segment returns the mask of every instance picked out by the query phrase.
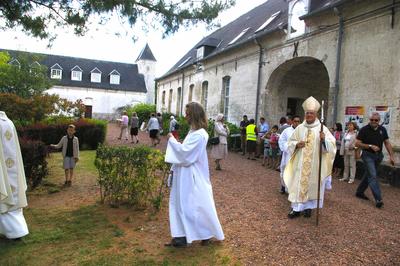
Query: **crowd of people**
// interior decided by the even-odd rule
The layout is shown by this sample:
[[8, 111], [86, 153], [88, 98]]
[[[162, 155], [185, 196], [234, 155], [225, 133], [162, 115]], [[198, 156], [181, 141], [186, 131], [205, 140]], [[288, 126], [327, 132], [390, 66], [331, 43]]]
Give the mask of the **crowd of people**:
[[[280, 193], [289, 195], [289, 199], [292, 203], [292, 209], [288, 216], [293, 219], [303, 213], [305, 217], [311, 217], [311, 210], [317, 208], [317, 192], [314, 191], [318, 184], [317, 179], [321, 177], [320, 207], [322, 207], [325, 188], [330, 189], [332, 177], [351, 184], [355, 182], [356, 172], [356, 159], [362, 159], [364, 166], [364, 175], [355, 193], [356, 197], [363, 199], [368, 199], [364, 193], [368, 186], [372, 189], [376, 207], [380, 209], [383, 205], [382, 197], [377, 179], [377, 169], [383, 158], [382, 148], [384, 144], [389, 154], [391, 164], [394, 165], [393, 151], [385, 128], [379, 124], [380, 120], [380, 113], [372, 113], [368, 125], [359, 130], [356, 122], [350, 121], [346, 124], [344, 130], [341, 123], [337, 123], [331, 128], [322, 125], [318, 118], [320, 103], [311, 97], [304, 102], [303, 107], [305, 114], [303, 123], [299, 115], [282, 117], [277, 125], [270, 126], [264, 117], [260, 118], [258, 123], [244, 115], [240, 125], [241, 153], [250, 160], [261, 159], [262, 165], [280, 172]], [[216, 119], [214, 136], [219, 136], [220, 141], [211, 147], [211, 156], [216, 162], [215, 170], [221, 170], [221, 160], [226, 158], [227, 151], [226, 142], [229, 131], [223, 123], [224, 119], [223, 115], [219, 114]], [[323, 149], [320, 157], [318, 148], [322, 141]], [[321, 174], [318, 168], [319, 156], [321, 160]]]
[[[287, 194], [291, 207], [287, 218], [291, 219], [301, 216], [312, 217], [312, 210], [323, 207], [325, 189], [331, 189], [332, 177], [354, 184], [356, 168], [356, 160], [360, 157], [364, 164], [364, 175], [355, 192], [356, 197], [365, 200], [370, 200], [364, 193], [367, 188], [371, 188], [377, 208], [382, 208], [383, 204], [382, 196], [377, 178], [377, 169], [383, 158], [382, 148], [384, 144], [388, 152], [391, 165], [395, 164], [393, 151], [386, 129], [380, 125], [380, 113], [372, 113], [368, 124], [359, 130], [354, 122], [348, 122], [344, 131], [340, 123], [329, 129], [319, 120], [318, 115], [321, 105], [315, 98], [309, 97], [303, 104], [304, 122], [299, 115], [282, 117], [277, 125], [270, 126], [262, 116], [257, 125], [254, 119], [249, 119], [245, 114], [240, 124], [242, 155], [251, 160], [262, 159], [262, 165], [280, 172], [280, 193]], [[212, 192], [207, 154], [207, 144], [212, 143], [210, 154], [215, 163], [215, 170], [223, 171], [222, 162], [228, 155], [228, 138], [230, 133], [223, 114], [218, 114], [214, 124], [213, 137], [207, 134], [207, 119], [203, 108], [200, 104], [192, 102], [186, 105], [186, 119], [191, 127], [188, 135], [181, 142], [177, 136], [176, 119], [171, 115], [165, 161], [172, 165], [167, 184], [171, 187], [169, 207], [170, 228], [172, 239], [166, 246], [183, 247], [197, 240], [206, 245], [212, 237], [223, 241], [224, 235], [216, 210]], [[153, 113], [147, 127], [151, 138], [156, 139], [160, 128], [160, 124]]]

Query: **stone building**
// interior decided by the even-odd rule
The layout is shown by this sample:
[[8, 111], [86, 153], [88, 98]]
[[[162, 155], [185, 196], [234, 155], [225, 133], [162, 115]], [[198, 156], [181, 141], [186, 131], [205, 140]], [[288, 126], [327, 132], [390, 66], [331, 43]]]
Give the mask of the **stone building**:
[[[133, 105], [139, 103], [154, 103], [154, 88], [155, 68], [156, 60], [149, 46], [147, 44], [136, 59], [136, 64], [131, 64], [89, 59], [55, 55], [30, 53], [38, 55], [39, 61], [35, 63], [47, 66], [49, 78], [56, 84], [46, 92], [50, 94], [56, 94], [71, 101], [81, 99], [86, 107], [85, 116], [90, 117], [104, 119], [111, 119], [115, 117], [117, 108], [127, 105]], [[18, 56], [19, 51], [7, 50], [2, 50], [8, 52], [11, 57], [10, 63], [19, 65]]]
[[189, 51], [165, 74], [157, 80], [157, 109], [181, 114], [186, 103], [192, 101], [199, 101], [206, 107], [208, 115], [212, 117], [220, 112], [225, 114], [229, 122], [238, 123], [244, 113], [251, 118], [265, 116], [270, 124], [277, 124], [280, 117], [289, 114], [302, 114], [301, 102], [310, 95], [325, 101], [327, 124], [356, 120], [361, 125], [366, 124], [369, 112], [376, 110], [381, 112], [396, 150], [400, 148], [400, 119], [399, 115], [400, 97], [400, 26], [399, 1], [385, 0], [269, 0], [204, 38]]

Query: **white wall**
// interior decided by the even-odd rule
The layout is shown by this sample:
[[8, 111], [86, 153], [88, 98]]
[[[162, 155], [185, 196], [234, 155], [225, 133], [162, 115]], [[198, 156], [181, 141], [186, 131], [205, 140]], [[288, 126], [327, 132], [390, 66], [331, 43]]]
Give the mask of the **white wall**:
[[146, 93], [130, 92], [121, 91], [105, 90], [86, 88], [67, 87], [59, 86], [55, 86], [45, 92], [52, 94], [56, 94], [71, 101], [75, 101], [81, 99], [85, 102], [85, 98], [92, 98], [92, 112], [94, 117], [102, 117], [103, 115], [110, 116], [115, 112], [116, 108], [129, 104], [133, 104], [142, 103], [146, 102]]

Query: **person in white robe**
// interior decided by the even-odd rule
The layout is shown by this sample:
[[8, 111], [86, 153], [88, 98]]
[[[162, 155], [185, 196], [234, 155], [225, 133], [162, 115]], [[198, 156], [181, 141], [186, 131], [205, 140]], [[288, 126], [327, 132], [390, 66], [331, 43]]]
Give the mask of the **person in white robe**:
[[280, 181], [281, 187], [280, 192], [281, 194], [285, 194], [287, 192], [287, 188], [284, 182], [283, 177], [284, 170], [291, 156], [288, 149], [288, 141], [290, 138], [295, 129], [299, 124], [301, 120], [299, 116], [296, 115], [292, 117], [292, 122], [290, 126], [283, 130], [279, 138], [278, 144], [280, 149], [282, 153], [282, 156], [280, 166]]
[[323, 126], [323, 132], [320, 132], [321, 128], [321, 124], [317, 116], [320, 105], [318, 101], [313, 97], [309, 97], [303, 104], [303, 108], [305, 112], [305, 121], [296, 128], [289, 139], [288, 146], [288, 152], [292, 155], [284, 171], [284, 181], [288, 188], [289, 197], [288, 198], [291, 203], [292, 208], [288, 215], [289, 218], [294, 218], [300, 216], [301, 212], [307, 217], [311, 217], [312, 209], [317, 208], [319, 171], [319, 156], [320, 144], [322, 141], [322, 152], [320, 198], [320, 208], [323, 207], [324, 192], [326, 187], [330, 190], [330, 186], [332, 167], [336, 152], [336, 143], [335, 139], [327, 127]]
[[177, 247], [182, 247], [197, 240], [202, 240], [202, 244], [207, 244], [212, 237], [218, 240], [224, 240], [224, 235], [217, 214], [213, 197], [212, 186], [210, 181], [208, 161], [206, 147], [208, 140], [208, 134], [205, 129], [207, 126], [207, 119], [203, 108], [199, 103], [191, 102], [186, 107], [186, 118], [191, 128], [188, 134], [182, 143], [179, 143], [171, 133], [168, 134], [168, 144], [166, 152], [165, 161], [172, 164], [172, 176], [169, 181], [171, 187], [170, 196], [169, 209], [170, 227], [172, 238], [171, 243], [165, 244]]
[[22, 209], [27, 206], [26, 191], [27, 187], [22, 157], [16, 130], [12, 122], [4, 112], [0, 111], [0, 235], [3, 235], [9, 239], [19, 239], [29, 233]]

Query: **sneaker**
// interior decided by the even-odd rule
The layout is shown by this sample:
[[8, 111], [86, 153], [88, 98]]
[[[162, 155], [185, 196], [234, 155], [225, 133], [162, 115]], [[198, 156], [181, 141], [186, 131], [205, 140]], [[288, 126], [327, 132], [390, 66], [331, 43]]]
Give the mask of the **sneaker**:
[[357, 193], [354, 195], [358, 198], [366, 200], [370, 200], [369, 199], [367, 196], [366, 197], [364, 193]]
[[293, 209], [289, 212], [288, 217], [289, 219], [293, 219], [300, 216], [300, 212], [294, 211]]
[[350, 184], [354, 183], [354, 179], [350, 179], [348, 182], [348, 184]]
[[382, 200], [378, 200], [380, 201], [376, 201], [376, 207], [378, 208], [382, 208], [384, 204]]
[[339, 179], [339, 181], [347, 181], [349, 179], [347, 178], [343, 178]]

